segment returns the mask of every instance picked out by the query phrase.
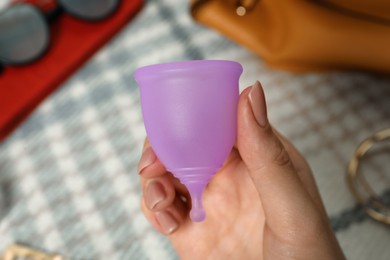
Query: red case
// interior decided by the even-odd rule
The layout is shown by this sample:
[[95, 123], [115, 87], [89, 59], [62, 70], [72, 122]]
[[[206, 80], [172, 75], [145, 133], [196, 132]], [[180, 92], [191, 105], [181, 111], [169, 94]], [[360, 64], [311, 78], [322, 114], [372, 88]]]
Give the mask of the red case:
[[122, 0], [118, 9], [110, 18], [97, 22], [87, 22], [76, 19], [66, 14], [61, 14], [55, 22], [51, 24], [51, 38], [50, 47], [47, 53], [37, 61], [32, 64], [20, 67], [7, 67], [0, 76], [0, 142], [17, 127], [31, 112], [38, 104], [54, 90], [72, 73], [79, 67], [123, 27], [141, 8], [143, 4], [143, 0]]

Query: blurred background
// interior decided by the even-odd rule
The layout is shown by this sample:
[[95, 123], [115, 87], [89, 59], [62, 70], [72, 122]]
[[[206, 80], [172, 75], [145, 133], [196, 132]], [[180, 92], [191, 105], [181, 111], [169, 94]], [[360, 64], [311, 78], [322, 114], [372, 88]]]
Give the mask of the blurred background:
[[[140, 66], [171, 61], [201, 59], [219, 59], [239, 61], [245, 69], [239, 84], [241, 90], [259, 80], [265, 88], [270, 121], [278, 129], [302, 152], [311, 165], [334, 230], [348, 259], [390, 259], [390, 236], [389, 227], [368, 217], [361, 206], [356, 203], [346, 184], [347, 165], [359, 143], [375, 132], [390, 126], [390, 80], [388, 76], [364, 72], [316, 72], [294, 73], [270, 67], [257, 55], [212, 29], [198, 24], [189, 14], [189, 2], [176, 0], [147, 0], [138, 14], [123, 27], [121, 31], [64, 81], [0, 145], [0, 252], [12, 243], [19, 243], [50, 252], [58, 252], [71, 259], [177, 259], [167, 239], [153, 230], [143, 217], [139, 205], [141, 195], [137, 167], [145, 134], [140, 108], [139, 91], [131, 74]], [[390, 178], [385, 173], [390, 168], [389, 153], [366, 159], [363, 169], [369, 181], [384, 201], [390, 202]], [[5, 0], [0, 0], [0, 6], [6, 6]]]

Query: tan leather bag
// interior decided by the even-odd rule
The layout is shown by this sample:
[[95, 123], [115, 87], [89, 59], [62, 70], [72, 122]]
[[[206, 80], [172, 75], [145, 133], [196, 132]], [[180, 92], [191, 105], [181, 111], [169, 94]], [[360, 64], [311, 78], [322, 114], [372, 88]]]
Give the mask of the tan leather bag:
[[229, 38], [246, 47], [262, 57], [267, 63], [278, 68], [294, 71], [326, 70], [335, 69], [368, 70], [390, 74], [390, 1], [386, 0], [241, 0], [192, 0], [191, 5], [191, 14], [195, 20], [207, 26], [214, 28]]

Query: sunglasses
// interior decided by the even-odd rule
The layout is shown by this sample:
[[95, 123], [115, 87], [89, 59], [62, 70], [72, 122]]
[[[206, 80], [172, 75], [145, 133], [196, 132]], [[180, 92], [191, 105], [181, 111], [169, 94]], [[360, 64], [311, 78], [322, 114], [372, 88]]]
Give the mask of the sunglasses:
[[50, 34], [49, 25], [60, 13], [64, 12], [78, 19], [86, 21], [98, 21], [107, 18], [117, 10], [120, 0], [57, 0], [57, 6], [49, 12], [43, 12], [37, 6], [27, 3], [18, 3], [8, 8], [0, 13], [0, 65], [22, 65], [30, 63], [40, 58], [48, 49], [50, 41]]

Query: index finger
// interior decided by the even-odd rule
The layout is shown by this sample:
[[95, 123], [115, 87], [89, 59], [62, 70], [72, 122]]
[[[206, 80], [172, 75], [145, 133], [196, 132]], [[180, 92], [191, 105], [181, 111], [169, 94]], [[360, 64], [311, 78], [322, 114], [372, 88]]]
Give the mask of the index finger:
[[141, 177], [144, 178], [152, 178], [160, 176], [166, 173], [166, 169], [165, 167], [157, 157], [152, 148], [150, 145], [149, 140], [145, 138], [142, 155], [139, 162], [138, 167], [138, 171]]

